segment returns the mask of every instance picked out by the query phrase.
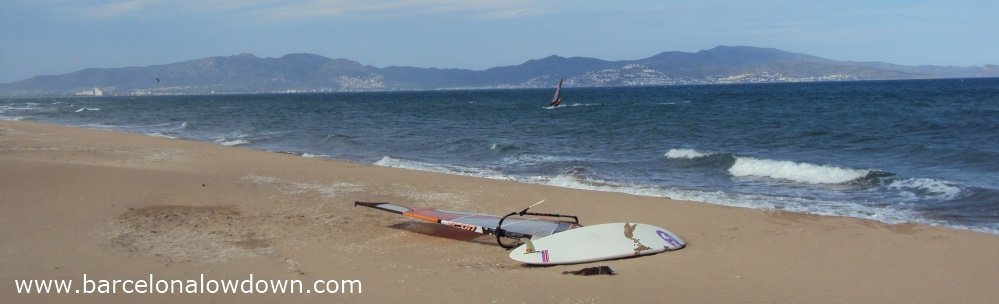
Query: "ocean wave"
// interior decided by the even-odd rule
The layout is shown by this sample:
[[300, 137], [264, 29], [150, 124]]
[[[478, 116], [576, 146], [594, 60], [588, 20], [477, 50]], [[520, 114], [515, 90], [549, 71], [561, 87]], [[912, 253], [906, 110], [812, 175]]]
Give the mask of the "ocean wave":
[[583, 178], [569, 174], [562, 174], [551, 177], [539, 178], [539, 183], [547, 185], [565, 188], [609, 192], [623, 192], [628, 193], [627, 189], [622, 185], [598, 179]]
[[178, 139], [178, 137], [173, 136], [156, 132], [158, 133], [144, 133], [144, 134], [155, 137], [171, 139]]
[[775, 210], [831, 216], [845, 216], [868, 219], [893, 224], [911, 222], [940, 225], [944, 222], [930, 220], [911, 210], [879, 206], [870, 206], [852, 202], [823, 200], [798, 197], [754, 194], [747, 194], [718, 191], [708, 191], [678, 188], [666, 186], [625, 183], [607, 181], [591, 176], [589, 171], [579, 168], [569, 168], [554, 176], [519, 179], [517, 181], [567, 188], [595, 191], [624, 193], [641, 196], [658, 197], [680, 200], [701, 202], [736, 207], [770, 210]]
[[519, 153], [512, 156], [504, 157], [499, 163], [505, 166], [530, 166], [547, 165], [564, 163], [592, 161], [590, 159], [578, 157], [566, 156], [545, 155], [537, 154]]
[[[926, 217], [920, 211], [896, 206], [884, 206], [864, 204], [849, 201], [777, 195], [756, 194], [688, 189], [659, 185], [618, 182], [601, 179], [595, 172], [585, 166], [575, 166], [565, 167], [550, 175], [505, 175], [498, 171], [452, 165], [435, 164], [426, 162], [384, 156], [374, 165], [448, 174], [480, 177], [584, 190], [623, 193], [641, 196], [660, 197], [678, 200], [692, 201], [746, 208], [783, 211], [830, 216], [843, 216], [866, 219], [892, 224], [911, 222], [933, 225], [955, 227], [990, 232], [999, 231], [999, 229], [956, 225], [946, 221]], [[901, 190], [955, 196], [959, 195], [960, 187], [943, 181], [917, 178], [901, 180], [889, 183], [887, 187]], [[761, 160], [743, 157], [737, 157], [759, 164], [788, 162], [792, 168], [805, 168], [806, 172], [821, 176], [826, 175], [834, 175], [838, 172], [845, 177], [817, 179], [824, 182], [843, 180], [853, 176], [864, 177], [859, 173], [867, 171], [784, 161]], [[879, 178], [894, 179], [894, 175], [883, 175]]]
[[333, 133], [326, 133], [313, 144], [314, 148], [322, 151], [326, 151], [357, 148], [361, 146], [351, 136]]
[[508, 151], [513, 151], [518, 150], [521, 148], [517, 146], [512, 144], [504, 144], [494, 143], [492, 144], [491, 144], [489, 149], [495, 151], [503, 152]]
[[74, 112], [78, 113], [86, 111], [99, 111], [102, 109], [98, 108], [92, 108], [82, 107], [75, 111]]
[[302, 152], [301, 156], [307, 158], [332, 158], [332, 156], [323, 154], [322, 154], [303, 153]]
[[250, 144], [252, 142], [246, 138], [250, 135], [242, 132], [236, 132], [231, 134], [215, 138], [214, 141], [215, 143], [226, 146], [234, 146]]
[[7, 111], [12, 111], [10, 110], [17, 111], [23, 111], [36, 110], [36, 108], [29, 106], [24, 107], [12, 106], [2, 106], [4, 107], [0, 107], [0, 110]]
[[228, 140], [220, 139], [215, 141], [217, 142], [215, 143], [226, 146], [235, 146], [248, 144], [252, 143], [250, 141], [242, 139]]
[[863, 178], [872, 171], [806, 163], [781, 160], [773, 160], [748, 157], [736, 157], [734, 164], [727, 170], [733, 176], [742, 177], [751, 176], [772, 178], [812, 184], [841, 184]]
[[5, 105], [4, 106], [0, 106], [0, 113], [10, 111], [35, 111], [44, 110], [47, 108], [41, 108], [29, 105], [25, 106]]
[[966, 192], [964, 186], [947, 181], [930, 178], [904, 178], [890, 172], [868, 169], [858, 169], [783, 160], [775, 160], [741, 156], [725, 153], [707, 153], [689, 149], [670, 149], [665, 156], [671, 159], [689, 159], [707, 163], [712, 167], [725, 168], [732, 177], [761, 177], [812, 185], [848, 185], [862, 189], [891, 192], [893, 196], [901, 198], [905, 201], [929, 200], [955, 200]]
[[600, 178], [588, 168], [581, 166], [572, 166], [570, 167], [561, 169], [558, 173], [553, 176], [547, 177], [537, 177], [535, 181], [526, 181], [536, 183], [545, 184], [558, 187], [599, 191], [610, 192], [621, 192], [630, 193], [632, 192], [626, 184], [608, 181]]
[[665, 153], [664, 157], [672, 159], [692, 159], [705, 157], [710, 156], [716, 153], [709, 153], [701, 152], [691, 149], [671, 149]]
[[155, 133], [172, 136], [181, 135], [190, 130], [192, 126], [187, 121], [183, 121], [179, 123], [175, 122], [167, 122], [145, 127], [144, 128], [153, 130]]
[[691, 166], [719, 168], [724, 168], [730, 175], [738, 177], [762, 177], [808, 184], [847, 184], [868, 187], [882, 187], [896, 181], [897, 176], [893, 173], [875, 170], [846, 168], [829, 165], [823, 165], [785, 160], [774, 160], [743, 156], [727, 153], [721, 153], [703, 152], [692, 149], [671, 149], [663, 155], [669, 159], [694, 160]]
[[0, 119], [4, 120], [13, 121], [21, 121], [26, 119], [26, 117], [20, 116], [4, 116], [0, 115]]
[[373, 164], [378, 166], [398, 168], [421, 171], [433, 172], [446, 174], [471, 176], [503, 180], [508, 180], [512, 179], [499, 172], [487, 169], [468, 167], [456, 165], [438, 164], [413, 160], [384, 156]]
[[685, 101], [675, 102], [658, 102], [654, 104], [659, 105], [670, 105], [685, 104], [689, 104], [693, 102], [689, 100], [683, 100]]
[[516, 145], [512, 144], [493, 143], [489, 147], [486, 157], [493, 159], [498, 159], [515, 158], [522, 155], [522, 148]]
[[350, 142], [352, 141], [350, 136], [340, 134], [332, 133], [328, 133], [319, 140], [319, 143], [329, 143], [346, 142]]
[[908, 178], [893, 181], [885, 186], [885, 188], [898, 191], [904, 197], [912, 199], [921, 199], [930, 198], [944, 200], [952, 200], [957, 198], [963, 193], [963, 187], [949, 182], [930, 178]]
[[102, 130], [113, 131], [117, 130], [117, 127], [109, 125], [98, 123], [87, 123], [89, 124], [85, 124], [75, 125], [77, 126], [86, 128], [97, 129]]

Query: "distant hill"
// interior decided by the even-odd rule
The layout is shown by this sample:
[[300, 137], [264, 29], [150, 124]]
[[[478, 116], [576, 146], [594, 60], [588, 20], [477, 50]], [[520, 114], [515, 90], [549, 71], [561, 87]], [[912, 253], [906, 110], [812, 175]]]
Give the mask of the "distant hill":
[[206, 58], [162, 65], [102, 69], [92, 68], [61, 75], [42, 76], [0, 85], [0, 95], [13, 96], [68, 95], [93, 92], [95, 87], [106, 93], [121, 95], [298, 92], [460, 89], [465, 88], [524, 88], [551, 87], [560, 79], [566, 79], [565, 86], [629, 86], [695, 84], [824, 81], [972, 77], [999, 77], [999, 65], [972, 67], [908, 66], [877, 62], [839, 61], [775, 49], [743, 46], [721, 46], [696, 52], [664, 52], [644, 59], [613, 61], [582, 57], [569, 58], [554, 56], [528, 61], [518, 65], [498, 67], [483, 70], [395, 67], [378, 68], [346, 59], [334, 59], [312, 54], [291, 54], [278, 58], [260, 58], [250, 54]]

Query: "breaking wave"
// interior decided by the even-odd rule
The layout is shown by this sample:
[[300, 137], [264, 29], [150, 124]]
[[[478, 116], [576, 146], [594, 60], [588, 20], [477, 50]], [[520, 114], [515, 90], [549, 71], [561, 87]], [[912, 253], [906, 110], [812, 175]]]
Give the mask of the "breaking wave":
[[249, 135], [245, 133], [241, 132], [236, 132], [231, 134], [215, 138], [214, 141], [215, 143], [226, 146], [234, 146], [250, 144], [252, 142], [247, 139]]
[[664, 157], [672, 159], [692, 159], [705, 157], [710, 156], [715, 154], [713, 153], [709, 153], [701, 152], [691, 149], [671, 149], [665, 153]]
[[930, 178], [909, 178], [907, 179], [895, 180], [886, 185], [885, 188], [898, 191], [904, 198], [915, 199], [931, 198], [943, 200], [950, 200], [957, 199], [964, 191], [963, 187], [949, 182]]
[[476, 168], [456, 165], [438, 164], [413, 160], [384, 156], [373, 164], [379, 166], [433, 172], [446, 174], [472, 176], [485, 178], [510, 180], [499, 172], [487, 169]]
[[734, 164], [727, 170], [731, 175], [739, 177], [753, 176], [780, 179], [811, 184], [841, 184], [860, 179], [866, 177], [871, 171], [805, 163], [782, 160], [773, 160], [748, 157], [736, 157]]
[[323, 154], [322, 154], [303, 153], [302, 152], [301, 156], [307, 158], [333, 158], [332, 156]]
[[692, 149], [671, 149], [664, 154], [666, 159], [683, 160], [692, 160], [689, 164], [700, 167], [711, 168], [723, 168], [729, 175], [737, 177], [760, 177], [807, 184], [868, 184], [874, 186], [881, 186], [894, 180], [895, 174], [876, 170], [858, 169], [785, 160], [775, 160], [744, 156], [728, 153], [720, 153], [704, 152]]
[[508, 180], [566, 188], [606, 192], [614, 192], [645, 196], [704, 202], [737, 207], [781, 210], [822, 215], [845, 216], [870, 219], [888, 223], [899, 223], [911, 221], [917, 221], [929, 224], [941, 224], [921, 217], [913, 211], [880, 206], [870, 206], [851, 202], [833, 201], [774, 195], [745, 194], [716, 191], [708, 191], [688, 189], [658, 185], [651, 185], [610, 181], [600, 178], [598, 174], [591, 169], [581, 166], [572, 166], [564, 168], [550, 175], [533, 176], [509, 176], [497, 171], [451, 165], [444, 165], [384, 156], [375, 165], [441, 173], [481, 177], [493, 179]]

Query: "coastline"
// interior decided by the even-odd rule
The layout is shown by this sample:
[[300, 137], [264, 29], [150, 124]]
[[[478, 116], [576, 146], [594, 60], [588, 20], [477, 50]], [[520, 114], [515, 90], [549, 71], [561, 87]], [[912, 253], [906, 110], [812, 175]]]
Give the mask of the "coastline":
[[[305, 301], [370, 302], [404, 301], [431, 302], [465, 299], [474, 302], [605, 302], [624, 303], [663, 298], [675, 302], [808, 302], [999, 303], [999, 291], [991, 287], [999, 277], [999, 235], [916, 224], [892, 225], [866, 220], [747, 209], [617, 193], [590, 191], [383, 167], [142, 135], [13, 121], [0, 121], [0, 282], [0, 298], [7, 302], [50, 301], [105, 302], [109, 299], [151, 302], [214, 301], [235, 295], [18, 295], [10, 282], [16, 279], [78, 279], [83, 273], [104, 278], [191, 277], [200, 274], [236, 279], [249, 275], [279, 279], [358, 279], [364, 281], [364, 294], [318, 295], [236, 295], [241, 302]], [[632, 221], [665, 227], [688, 242], [686, 249], [639, 258], [554, 267], [524, 267], [510, 259], [489, 237], [476, 237], [452, 229], [351, 207], [353, 200], [386, 201], [412, 206], [502, 214], [545, 198], [544, 211], [575, 214], [586, 224]], [[617, 276], [583, 277], [563, 276], [561, 272], [604, 264], [616, 270]]]

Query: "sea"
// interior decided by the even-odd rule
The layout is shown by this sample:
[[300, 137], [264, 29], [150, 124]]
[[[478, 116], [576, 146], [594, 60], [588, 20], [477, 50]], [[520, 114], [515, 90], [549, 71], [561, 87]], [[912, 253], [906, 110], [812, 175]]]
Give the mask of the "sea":
[[354, 93], [26, 98], [0, 98], [0, 118], [101, 129], [199, 141], [350, 162], [582, 189], [686, 200], [740, 207], [870, 219], [887, 223], [913, 222], [999, 234], [999, 78], [969, 79], [593, 88], [564, 87], [562, 107], [547, 108], [555, 89], [464, 90]]

